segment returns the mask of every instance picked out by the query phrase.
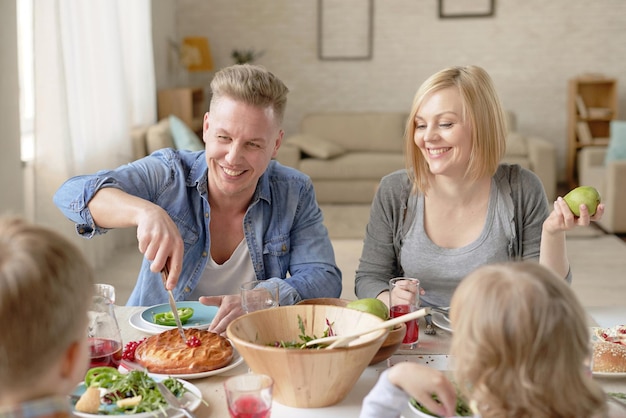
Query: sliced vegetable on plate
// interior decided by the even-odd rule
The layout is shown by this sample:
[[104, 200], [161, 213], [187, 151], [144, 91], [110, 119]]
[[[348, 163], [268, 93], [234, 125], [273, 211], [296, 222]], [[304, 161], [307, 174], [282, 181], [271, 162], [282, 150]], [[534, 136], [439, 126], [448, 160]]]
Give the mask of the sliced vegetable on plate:
[[[153, 314], [153, 319], [155, 323], [159, 325], [172, 326], [176, 326], [176, 322], [172, 311], [167, 311], [169, 312], [164, 312]], [[192, 317], [194, 313], [194, 309], [190, 307], [183, 307], [177, 309], [180, 320], [182, 324], [186, 324]]]
[[[132, 315], [129, 320], [132, 326], [145, 332], [152, 334], [171, 329], [176, 327], [172, 309], [168, 302], [148, 307]], [[198, 301], [181, 301], [176, 303], [179, 316], [185, 329], [191, 328], [208, 329], [217, 312], [219, 307], [204, 305]]]

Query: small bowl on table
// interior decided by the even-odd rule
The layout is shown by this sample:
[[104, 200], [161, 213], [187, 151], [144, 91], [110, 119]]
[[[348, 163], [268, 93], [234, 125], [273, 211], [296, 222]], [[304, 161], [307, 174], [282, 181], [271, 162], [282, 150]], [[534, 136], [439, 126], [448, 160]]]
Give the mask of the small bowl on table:
[[304, 299], [297, 303], [297, 305], [324, 305], [337, 306], [346, 307], [351, 301], [346, 299], [338, 298], [314, 298], [310, 299]]
[[344, 399], [351, 390], [386, 338], [389, 330], [383, 329], [362, 336], [345, 347], [329, 349], [325, 348], [317, 349], [284, 348], [275, 346], [276, 342], [300, 341], [300, 322], [304, 326], [304, 335], [321, 337], [330, 324], [337, 335], [344, 335], [368, 329], [382, 322], [380, 318], [370, 314], [340, 306], [322, 305], [291, 305], [257, 311], [241, 316], [230, 323], [227, 329], [227, 335], [253, 372], [268, 375], [274, 379], [274, 389], [273, 398], [281, 404], [298, 408], [317, 408], [333, 405]]
[[[401, 323], [403, 324], [397, 325], [392, 329], [391, 329], [388, 336], [372, 359], [369, 365], [377, 364], [387, 359], [396, 352], [402, 343], [406, 332], [406, 323]], [[306, 299], [301, 301], [296, 305], [324, 305], [341, 306], [345, 307], [351, 301], [346, 299], [336, 298], [315, 298], [311, 299]]]

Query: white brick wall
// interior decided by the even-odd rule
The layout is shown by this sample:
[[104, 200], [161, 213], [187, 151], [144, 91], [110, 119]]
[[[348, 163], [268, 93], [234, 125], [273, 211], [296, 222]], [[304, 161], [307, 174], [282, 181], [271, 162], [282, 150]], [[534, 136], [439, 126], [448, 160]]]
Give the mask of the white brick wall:
[[[230, 51], [238, 48], [264, 50], [266, 54], [257, 61], [281, 77], [291, 90], [285, 124], [286, 135], [297, 132], [302, 113], [324, 110], [408, 110], [416, 88], [430, 74], [446, 66], [476, 64], [484, 67], [492, 76], [506, 107], [516, 112], [520, 131], [546, 138], [558, 147], [560, 178], [564, 178], [566, 143], [566, 88], [568, 79], [584, 72], [599, 72], [618, 79], [621, 118], [626, 118], [626, 0], [498, 0], [494, 17], [469, 19], [438, 19], [437, 0], [374, 0], [374, 34], [373, 57], [371, 61], [319, 61], [317, 57], [317, 0], [178, 0], [175, 19], [178, 36], [197, 35], [209, 37], [216, 67], [231, 65]], [[207, 83], [210, 76], [195, 76], [191, 81]], [[155, 49], [165, 47], [155, 43]]]

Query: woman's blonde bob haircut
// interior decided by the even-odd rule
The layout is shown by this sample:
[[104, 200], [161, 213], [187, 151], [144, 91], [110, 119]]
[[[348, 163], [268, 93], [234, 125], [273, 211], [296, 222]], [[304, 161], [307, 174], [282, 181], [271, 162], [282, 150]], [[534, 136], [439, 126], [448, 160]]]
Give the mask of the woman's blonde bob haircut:
[[443, 89], [450, 88], [457, 88], [463, 101], [463, 118], [471, 124], [471, 138], [472, 146], [469, 164], [465, 174], [467, 178], [473, 181], [486, 177], [491, 177], [496, 171], [497, 167], [505, 153], [506, 143], [506, 121], [501, 103], [493, 85], [491, 78], [485, 70], [476, 66], [465, 67], [450, 67], [436, 73], [427, 79], [419, 88], [415, 95], [405, 130], [406, 164], [408, 173], [413, 183], [414, 192], [420, 191], [427, 193], [430, 182], [430, 171], [428, 163], [414, 141], [416, 126], [416, 115], [419, 111], [422, 104], [429, 96]]
[[465, 397], [476, 405], [482, 418], [499, 417], [535, 418], [604, 416], [606, 410], [606, 399], [600, 386], [592, 380], [591, 372], [585, 364], [590, 358], [590, 338], [585, 311], [573, 292], [563, 280], [538, 263], [528, 261], [489, 265], [479, 268], [462, 280], [451, 300], [451, 320], [454, 331], [450, 353], [455, 357], [455, 379]]

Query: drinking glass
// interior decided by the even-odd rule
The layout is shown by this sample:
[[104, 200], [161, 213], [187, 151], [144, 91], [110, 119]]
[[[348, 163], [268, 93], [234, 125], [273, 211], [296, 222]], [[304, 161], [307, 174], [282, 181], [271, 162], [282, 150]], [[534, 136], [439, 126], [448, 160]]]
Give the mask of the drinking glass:
[[121, 336], [114, 310], [114, 305], [109, 298], [96, 294], [93, 297], [91, 306], [89, 312], [88, 342], [90, 354], [90, 368], [104, 366], [118, 367], [121, 361], [123, 348]]
[[248, 373], [228, 378], [224, 383], [224, 385], [228, 408], [231, 418], [246, 418], [250, 417], [259, 418], [269, 418], [271, 413], [272, 399], [273, 381], [271, 377], [263, 374]]
[[279, 305], [279, 290], [278, 283], [271, 282], [264, 280], [258, 280], [245, 283], [240, 286], [240, 288], [242, 309], [247, 313], [259, 310], [276, 307]]
[[[396, 318], [419, 309], [420, 303], [419, 297], [420, 283], [418, 279], [405, 277], [398, 277], [390, 280], [389, 284], [390, 310], [390, 317]], [[417, 319], [406, 322], [406, 333], [402, 343], [402, 348], [407, 349], [414, 349], [417, 345], [419, 334], [419, 323]]]
[[116, 296], [115, 292], [115, 288], [113, 285], [102, 283], [98, 283], [94, 285], [95, 294], [98, 295], [102, 296], [109, 299], [113, 305], [114, 303], [115, 305]]

